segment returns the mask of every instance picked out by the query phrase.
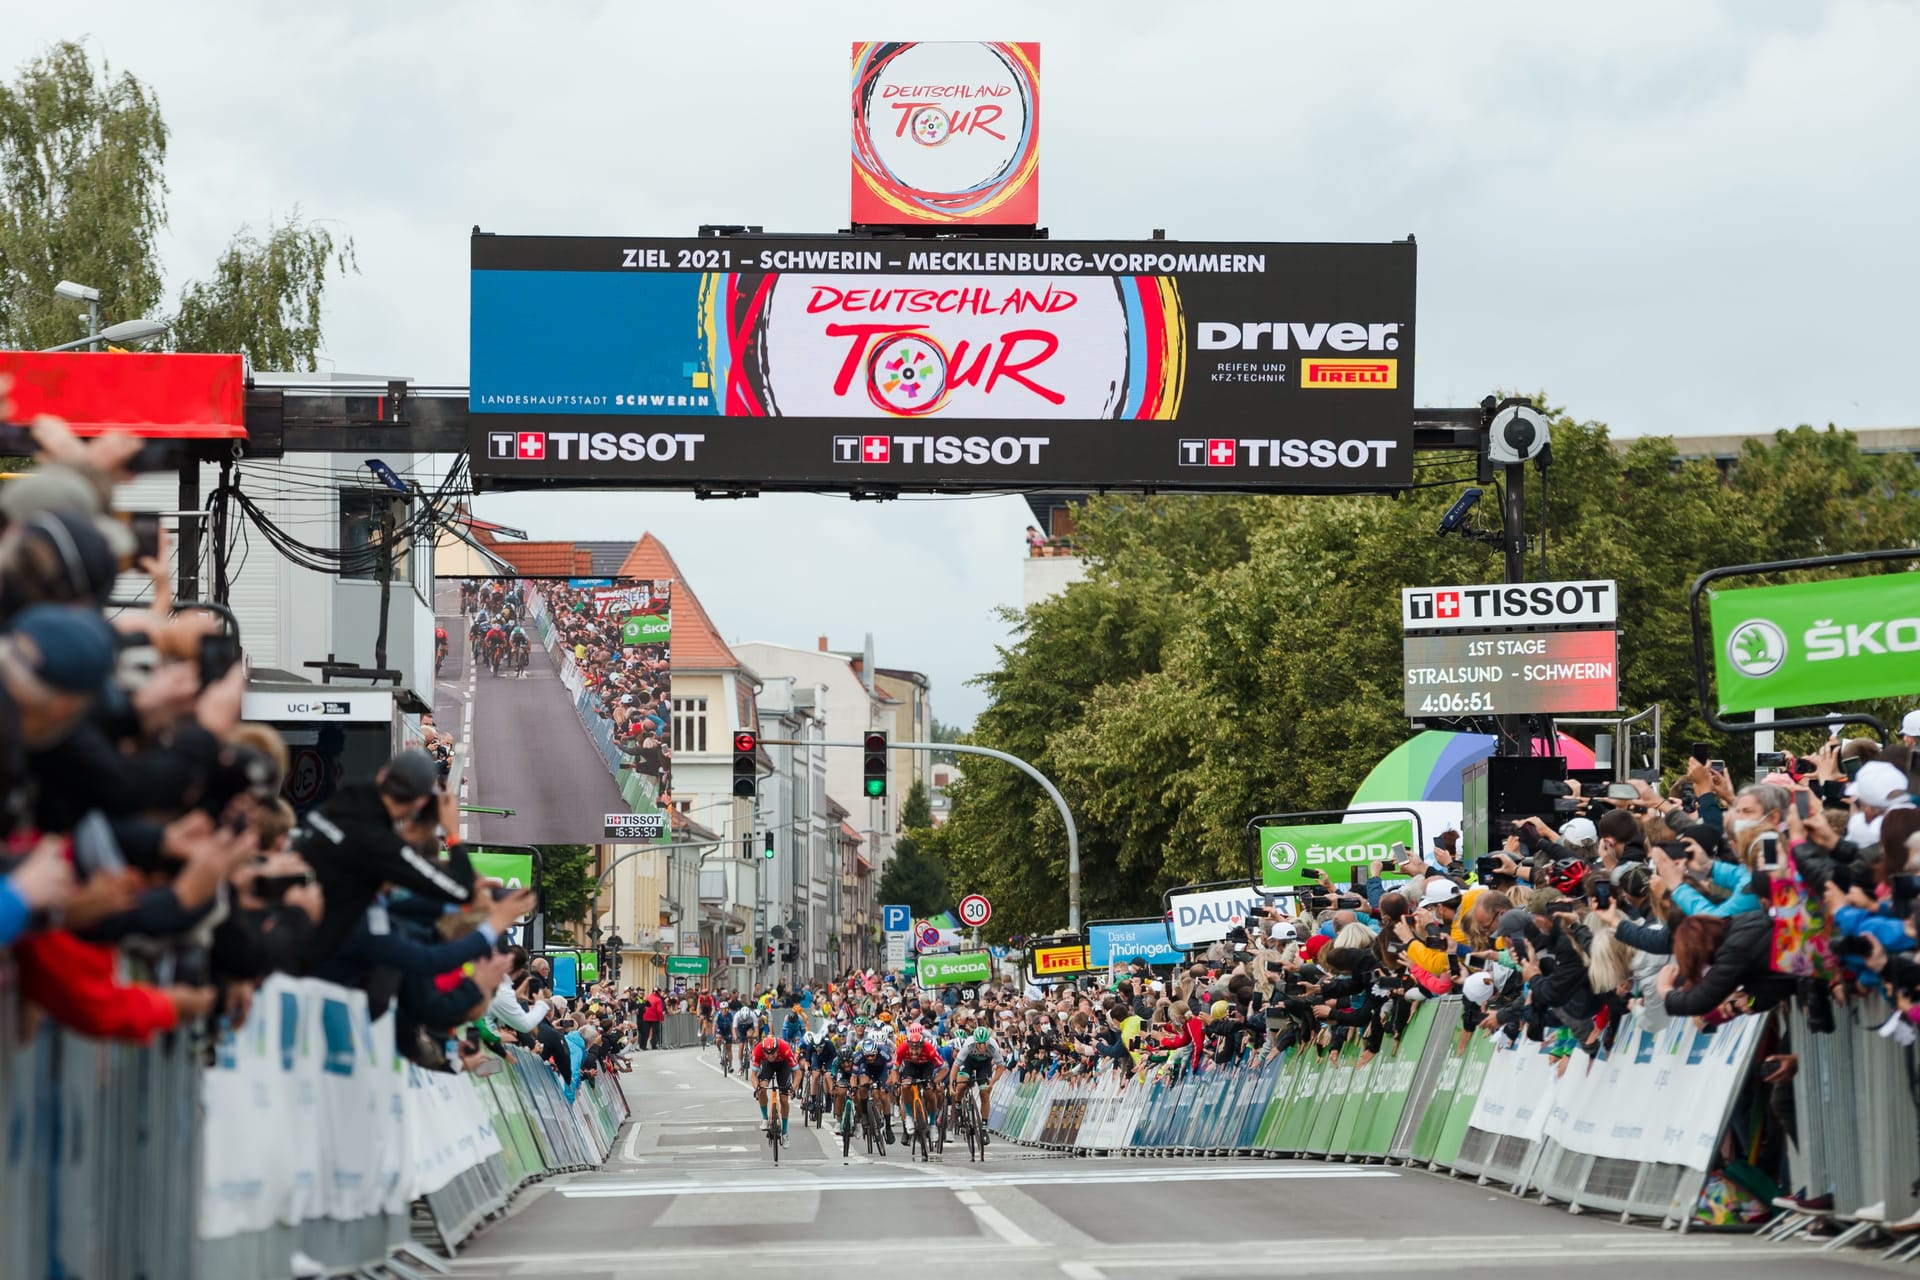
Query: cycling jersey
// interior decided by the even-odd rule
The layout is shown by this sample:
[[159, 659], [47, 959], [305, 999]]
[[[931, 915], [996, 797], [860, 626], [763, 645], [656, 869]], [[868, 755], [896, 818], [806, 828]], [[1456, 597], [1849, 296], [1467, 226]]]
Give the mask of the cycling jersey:
[[523, 628], [515, 627], [510, 638], [516, 646], [521, 645], [526, 645], [528, 642], [528, 638]]
[[780, 1037], [784, 1041], [790, 1044], [797, 1044], [805, 1032], [805, 1021], [796, 1015], [789, 1015], [783, 1024]]
[[733, 1027], [733, 1016], [730, 1010], [720, 1009], [715, 1018], [715, 1031], [717, 1036], [724, 1040], [731, 1038]]
[[778, 1066], [783, 1066], [789, 1069], [797, 1065], [798, 1059], [793, 1046], [784, 1041], [775, 1040], [771, 1048], [763, 1041], [756, 1045], [753, 1052], [753, 1063], [766, 1071]]
[[815, 1060], [817, 1065], [823, 1069], [832, 1069], [837, 1063], [840, 1058], [838, 1047], [830, 1039], [817, 1043], [814, 1047]]

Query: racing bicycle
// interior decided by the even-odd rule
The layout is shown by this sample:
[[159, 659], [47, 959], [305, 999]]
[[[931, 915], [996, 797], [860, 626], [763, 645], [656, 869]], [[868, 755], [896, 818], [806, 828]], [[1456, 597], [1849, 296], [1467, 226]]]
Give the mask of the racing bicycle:
[[974, 1090], [969, 1088], [952, 1107], [954, 1126], [965, 1136], [968, 1146], [970, 1161], [982, 1161], [985, 1157], [985, 1133]]
[[943, 1145], [935, 1135], [933, 1120], [929, 1115], [923, 1099], [920, 1084], [917, 1080], [905, 1081], [910, 1133], [909, 1138], [911, 1149], [918, 1151], [923, 1162], [930, 1162], [937, 1143]]

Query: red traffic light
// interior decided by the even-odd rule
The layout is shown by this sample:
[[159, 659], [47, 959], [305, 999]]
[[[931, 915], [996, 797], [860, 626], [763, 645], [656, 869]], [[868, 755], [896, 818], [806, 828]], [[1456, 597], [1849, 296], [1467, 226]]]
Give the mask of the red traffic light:
[[883, 732], [869, 732], [864, 735], [864, 751], [871, 754], [884, 754], [887, 749], [887, 735]]
[[757, 750], [757, 734], [750, 731], [741, 731], [734, 734], [734, 752], [742, 754], [751, 754]]

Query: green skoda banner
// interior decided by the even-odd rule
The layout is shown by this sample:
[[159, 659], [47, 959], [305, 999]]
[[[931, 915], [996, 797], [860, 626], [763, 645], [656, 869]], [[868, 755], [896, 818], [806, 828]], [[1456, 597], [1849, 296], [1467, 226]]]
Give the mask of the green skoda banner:
[[664, 644], [670, 643], [670, 618], [663, 614], [629, 616], [622, 625], [622, 643], [626, 646], [657, 643]]
[[1390, 847], [1397, 842], [1412, 847], [1414, 839], [1411, 817], [1346, 823], [1268, 826], [1258, 828], [1262, 885], [1270, 887], [1313, 883], [1310, 871], [1325, 871], [1338, 886], [1349, 880], [1349, 867], [1365, 869], [1372, 860], [1391, 862]]
[[584, 984], [591, 984], [599, 981], [598, 960], [597, 952], [590, 950], [583, 950], [576, 953], [578, 962], [578, 981]]
[[923, 986], [989, 981], [992, 976], [992, 958], [988, 951], [948, 955], [920, 955], [918, 965], [918, 982]]
[[1721, 714], [1768, 708], [1802, 708], [1920, 692], [1920, 572], [1903, 572], [1845, 579], [1708, 592], [1719, 708]]
[[499, 879], [509, 888], [524, 888], [533, 886], [533, 856], [526, 854], [474, 850], [468, 855], [476, 876]]

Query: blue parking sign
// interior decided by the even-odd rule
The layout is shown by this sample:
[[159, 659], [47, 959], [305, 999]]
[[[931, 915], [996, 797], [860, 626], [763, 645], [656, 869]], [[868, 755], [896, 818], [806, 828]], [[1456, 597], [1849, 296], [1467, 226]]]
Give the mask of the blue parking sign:
[[910, 932], [912, 925], [910, 905], [883, 905], [883, 932]]

